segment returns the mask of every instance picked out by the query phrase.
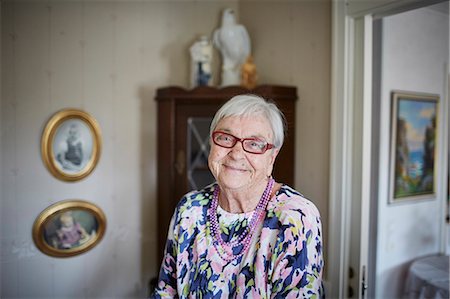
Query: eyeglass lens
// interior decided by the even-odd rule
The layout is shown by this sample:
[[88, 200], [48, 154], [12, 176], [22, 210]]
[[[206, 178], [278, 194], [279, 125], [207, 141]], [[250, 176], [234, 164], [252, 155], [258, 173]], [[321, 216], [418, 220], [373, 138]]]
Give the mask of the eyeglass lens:
[[213, 133], [213, 139], [214, 143], [218, 145], [226, 148], [230, 148], [234, 147], [237, 142], [240, 141], [244, 150], [251, 153], [261, 154], [265, 152], [269, 148], [267, 142], [260, 140], [256, 138], [247, 138], [241, 139], [234, 136], [230, 134], [223, 132], [219, 132], [217, 131]]

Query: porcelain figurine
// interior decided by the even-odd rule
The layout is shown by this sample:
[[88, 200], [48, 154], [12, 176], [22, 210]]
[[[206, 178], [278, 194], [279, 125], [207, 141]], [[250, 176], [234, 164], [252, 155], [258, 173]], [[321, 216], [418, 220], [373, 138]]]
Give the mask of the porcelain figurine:
[[204, 86], [208, 86], [212, 85], [212, 74], [211, 70], [212, 52], [212, 46], [210, 42], [206, 36], [202, 36], [190, 47], [191, 63], [191, 76], [190, 83], [191, 87]]
[[251, 52], [251, 47], [249, 35], [245, 27], [237, 23], [233, 9], [228, 8], [223, 11], [221, 27], [215, 30], [213, 36], [213, 44], [221, 53], [222, 57], [221, 86], [234, 85], [240, 85], [241, 79], [241, 67]]

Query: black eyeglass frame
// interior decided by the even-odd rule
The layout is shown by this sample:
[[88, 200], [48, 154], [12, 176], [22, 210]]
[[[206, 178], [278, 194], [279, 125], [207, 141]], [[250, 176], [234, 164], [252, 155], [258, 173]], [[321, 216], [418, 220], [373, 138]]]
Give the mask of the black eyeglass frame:
[[[239, 138], [227, 132], [221, 131], [214, 131], [211, 136], [213, 143], [221, 147], [226, 148], [233, 148], [236, 144], [237, 142], [241, 142], [242, 149], [246, 152], [253, 154], [264, 154], [266, 151], [271, 149], [275, 147], [274, 145], [257, 138]], [[266, 143], [265, 147], [264, 147], [262, 152], [253, 152], [246, 149], [245, 150], [244, 143], [246, 141], [262, 141]], [[229, 146], [225, 146], [220, 144], [216, 142], [215, 137], [218, 134], [224, 134], [232, 137], [234, 140], [233, 144]]]

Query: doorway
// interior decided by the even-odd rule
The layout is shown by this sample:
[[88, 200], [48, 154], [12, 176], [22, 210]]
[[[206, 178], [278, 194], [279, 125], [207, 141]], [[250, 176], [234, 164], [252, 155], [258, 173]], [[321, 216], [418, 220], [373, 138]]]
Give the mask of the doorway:
[[[406, 70], [402, 73], [386, 67], [388, 56], [395, 52], [384, 48], [394, 32], [404, 38], [403, 45], [407, 52], [402, 53], [395, 59], [406, 58], [408, 51], [426, 53], [426, 49], [414, 50], [411, 45], [419, 41], [419, 33], [424, 31], [425, 26], [412, 35], [414, 26], [407, 25], [407, 18], [413, 19], [415, 26], [420, 17], [427, 23], [434, 14], [439, 13], [442, 7], [447, 7], [446, 37], [443, 41], [443, 47], [429, 41], [421, 43], [430, 47], [438, 47], [446, 53], [444, 58], [448, 66], [448, 0], [440, 7], [424, 8], [441, 1], [387, 1], [372, 3], [357, 1], [337, 2], [333, 6], [333, 52], [332, 121], [330, 199], [329, 290], [328, 295], [333, 298], [400, 298], [408, 264], [417, 256], [444, 251], [445, 244], [445, 216], [446, 180], [448, 152], [448, 100], [446, 83], [449, 69], [442, 65], [438, 75], [443, 79], [431, 78], [429, 74], [438, 72], [429, 70], [417, 76], [427, 76], [430, 82], [441, 82], [440, 86], [412, 80], [413, 72]], [[440, 100], [437, 159], [435, 199], [396, 205], [388, 201], [389, 180], [389, 152], [391, 121], [391, 90], [396, 88], [440, 94]], [[420, 213], [431, 209], [439, 213], [430, 227], [428, 218]], [[417, 219], [423, 229], [422, 237], [417, 240], [412, 237], [417, 231]], [[387, 79], [387, 70], [395, 78], [403, 78], [409, 85]], [[399, 23], [412, 32], [402, 35]], [[400, 43], [400, 37], [395, 37], [392, 42]], [[420, 59], [414, 65], [424, 66]], [[406, 249], [412, 250], [406, 255]]]

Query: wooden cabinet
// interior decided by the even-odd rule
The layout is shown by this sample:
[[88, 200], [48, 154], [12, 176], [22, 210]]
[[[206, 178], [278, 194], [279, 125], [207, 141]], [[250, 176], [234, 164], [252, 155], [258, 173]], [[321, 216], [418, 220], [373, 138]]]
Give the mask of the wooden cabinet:
[[213, 178], [208, 169], [207, 162], [209, 150], [209, 125], [215, 113], [223, 103], [235, 95], [247, 93], [256, 94], [275, 101], [286, 117], [288, 129], [284, 144], [275, 163], [274, 172], [274, 177], [277, 181], [293, 185], [294, 179], [295, 125], [295, 104], [297, 97], [296, 87], [268, 85], [262, 85], [250, 90], [236, 86], [222, 88], [206, 87], [199, 87], [189, 90], [178, 87], [171, 87], [159, 88], [156, 93], [158, 125], [157, 151], [158, 159], [158, 184], [158, 247], [159, 259], [161, 260], [166, 239], [169, 223], [177, 203], [186, 192], [202, 187], [213, 182]]

